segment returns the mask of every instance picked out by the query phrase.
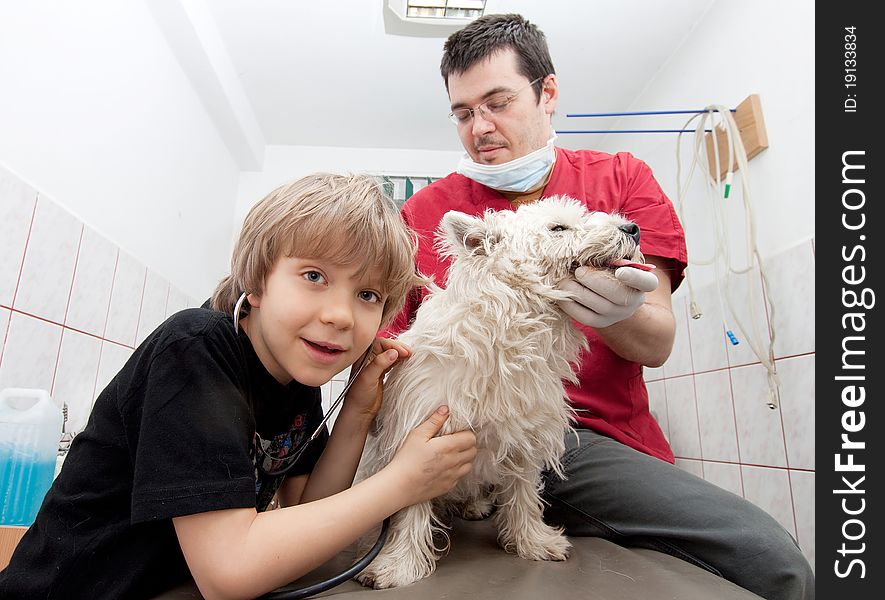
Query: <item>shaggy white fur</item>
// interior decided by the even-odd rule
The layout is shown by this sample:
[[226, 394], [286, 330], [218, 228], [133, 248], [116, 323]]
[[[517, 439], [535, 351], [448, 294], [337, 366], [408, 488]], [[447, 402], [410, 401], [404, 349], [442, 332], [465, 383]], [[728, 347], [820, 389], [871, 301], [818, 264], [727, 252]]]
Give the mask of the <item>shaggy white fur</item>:
[[642, 260], [635, 240], [618, 226], [632, 224], [616, 214], [590, 213], [577, 201], [564, 197], [555, 197], [520, 207], [515, 211], [486, 212], [483, 220], [453, 211], [444, 216], [439, 229], [438, 249], [453, 259], [445, 290], [434, 286], [418, 311], [413, 326], [399, 337], [413, 349], [413, 355], [390, 371], [385, 383], [384, 402], [367, 445], [358, 478], [365, 478], [388, 464], [408, 433], [444, 403], [451, 411], [443, 433], [468, 428], [475, 430], [479, 451], [472, 471], [446, 496], [407, 508], [393, 516], [386, 546], [357, 579], [378, 589], [406, 585], [431, 574], [448, 544], [445, 523], [455, 507], [467, 518], [481, 518], [493, 510], [501, 547], [531, 560], [565, 560], [571, 547], [562, 531], [543, 523], [541, 472], [549, 468], [561, 474], [560, 457], [564, 449], [564, 436], [570, 428], [570, 413], [562, 380], [576, 381], [572, 368], [587, 341], [555, 303], [569, 296], [554, 287], [582, 264], [606, 270], [617, 259]]

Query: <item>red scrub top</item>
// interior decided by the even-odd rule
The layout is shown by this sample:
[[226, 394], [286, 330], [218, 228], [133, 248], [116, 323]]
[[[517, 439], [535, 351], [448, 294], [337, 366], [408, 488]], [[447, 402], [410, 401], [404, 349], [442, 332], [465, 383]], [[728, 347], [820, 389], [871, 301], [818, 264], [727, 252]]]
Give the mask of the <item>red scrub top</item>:
[[[628, 153], [609, 154], [587, 150], [573, 151], [557, 148], [557, 157], [552, 175], [543, 192], [542, 198], [558, 195], [568, 195], [581, 201], [592, 211], [618, 212], [639, 225], [641, 230], [640, 248], [644, 255], [669, 259], [673, 268], [668, 270], [674, 291], [682, 281], [687, 255], [684, 233], [673, 206], [660, 187], [648, 166]], [[578, 385], [566, 384], [567, 393], [575, 412], [576, 426], [591, 429], [640, 451], [673, 463], [673, 453], [658, 424], [649, 411], [648, 396], [640, 364], [622, 358], [609, 349], [593, 329], [576, 323], [589, 341], [589, 351], [581, 354]], [[443, 215], [451, 209], [478, 217], [487, 210], [513, 210], [512, 204], [498, 192], [458, 174], [452, 174], [420, 190], [405, 203], [402, 210], [403, 217], [419, 236], [417, 263], [420, 272], [433, 276], [438, 286], [445, 283], [449, 262], [439, 257], [434, 248], [436, 229]], [[390, 337], [406, 329], [427, 291], [421, 288], [410, 296], [404, 309], [394, 320], [384, 333]]]

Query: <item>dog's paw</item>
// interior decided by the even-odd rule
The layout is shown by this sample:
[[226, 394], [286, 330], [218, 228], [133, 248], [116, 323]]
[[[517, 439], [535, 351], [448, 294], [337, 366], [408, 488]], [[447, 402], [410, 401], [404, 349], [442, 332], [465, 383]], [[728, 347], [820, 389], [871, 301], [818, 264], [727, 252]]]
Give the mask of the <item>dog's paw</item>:
[[466, 520], [481, 520], [490, 516], [495, 511], [495, 505], [489, 497], [483, 497], [474, 499], [465, 503], [461, 508], [460, 513], [462, 518]]
[[355, 577], [358, 582], [366, 586], [381, 589], [399, 587], [410, 584], [430, 575], [435, 568], [435, 564], [429, 564], [408, 558], [402, 559], [379, 555], [370, 565]]
[[519, 532], [523, 535], [517, 535], [511, 540], [499, 540], [506, 551], [514, 553], [524, 559], [531, 560], [556, 561], [563, 561], [567, 559], [572, 546], [561, 530], [544, 525], [533, 529], [530, 536], [524, 534], [528, 532]]

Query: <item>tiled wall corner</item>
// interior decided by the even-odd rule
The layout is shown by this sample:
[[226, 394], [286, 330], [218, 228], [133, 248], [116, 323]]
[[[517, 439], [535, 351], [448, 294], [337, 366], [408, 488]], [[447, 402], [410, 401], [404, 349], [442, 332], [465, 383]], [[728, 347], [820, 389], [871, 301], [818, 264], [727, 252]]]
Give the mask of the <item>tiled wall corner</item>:
[[[814, 380], [809, 374], [814, 373], [814, 240], [808, 240], [764, 260], [765, 280], [757, 269], [735, 277], [720, 292], [714, 284], [695, 290], [694, 298], [702, 315], [700, 319], [691, 319], [691, 299], [687, 294], [674, 298], [673, 308], [677, 330], [672, 356], [661, 368], [645, 370], [650, 406], [671, 444], [679, 466], [745, 498], [767, 511], [796, 537], [813, 567], [814, 563]], [[777, 409], [768, 408], [769, 393], [768, 374], [737, 324], [749, 327], [755, 322], [764, 341], [771, 327], [775, 333], [774, 354], [778, 382]], [[741, 343], [732, 346], [724, 334], [726, 326], [734, 331]], [[729, 313], [729, 296], [737, 318]], [[775, 310], [768, 311], [764, 293]], [[751, 304], [757, 307], [754, 315], [749, 309]]]

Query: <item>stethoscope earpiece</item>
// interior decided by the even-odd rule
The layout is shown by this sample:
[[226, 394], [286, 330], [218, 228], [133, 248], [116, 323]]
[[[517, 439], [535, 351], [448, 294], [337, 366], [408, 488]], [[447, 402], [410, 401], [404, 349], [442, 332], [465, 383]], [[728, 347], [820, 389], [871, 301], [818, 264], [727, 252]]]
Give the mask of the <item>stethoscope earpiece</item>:
[[243, 292], [238, 299], [235, 305], [233, 313], [234, 327], [235, 333], [239, 333], [239, 320], [242, 307], [243, 304], [246, 300], [247, 296], [247, 292]]

